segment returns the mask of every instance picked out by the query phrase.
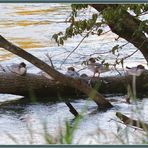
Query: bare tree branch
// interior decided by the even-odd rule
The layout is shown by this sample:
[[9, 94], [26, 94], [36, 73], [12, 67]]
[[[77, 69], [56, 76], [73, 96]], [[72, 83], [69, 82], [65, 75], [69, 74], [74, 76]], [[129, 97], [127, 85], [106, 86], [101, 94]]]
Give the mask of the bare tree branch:
[[61, 67], [69, 57], [74, 51], [75, 53], [75, 51], [80, 45], [89, 34], [91, 31], [89, 31], [82, 39], [79, 43], [68, 55], [61, 64], [60, 67], [61, 69]]
[[46, 54], [46, 55], [49, 60], [51, 64], [51, 66], [54, 70], [55, 68], [50, 56], [48, 55], [50, 54]]

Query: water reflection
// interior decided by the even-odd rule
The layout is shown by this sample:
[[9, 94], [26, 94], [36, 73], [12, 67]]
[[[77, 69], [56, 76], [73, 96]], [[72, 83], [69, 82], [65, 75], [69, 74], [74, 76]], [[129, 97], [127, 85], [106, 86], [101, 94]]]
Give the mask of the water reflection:
[[[20, 10], [15, 12], [17, 13], [15, 14], [22, 15], [20, 16], [25, 15], [43, 15], [43, 14], [47, 15], [47, 13], [49, 13], [54, 12], [59, 10], [56, 8], [40, 9], [40, 8], [36, 10], [25, 10], [24, 8], [24, 11], [22, 7], [20, 12]], [[15, 7], [17, 9], [21, 9], [19, 7]]]

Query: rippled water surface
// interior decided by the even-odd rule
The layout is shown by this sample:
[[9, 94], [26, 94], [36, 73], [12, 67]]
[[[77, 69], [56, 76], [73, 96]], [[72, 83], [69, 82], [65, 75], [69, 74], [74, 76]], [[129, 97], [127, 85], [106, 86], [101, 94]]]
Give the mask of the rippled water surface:
[[[1, 13], [0, 18], [0, 34], [5, 37], [10, 41], [48, 63], [50, 62], [46, 56], [47, 52], [52, 58], [54, 64], [59, 71], [64, 73], [69, 65], [73, 66], [78, 70], [82, 68], [81, 62], [87, 59], [92, 52], [102, 53], [110, 49], [117, 44], [122, 45], [126, 43], [126, 41], [122, 39], [115, 41], [114, 39], [116, 35], [110, 32], [99, 37], [97, 36], [91, 36], [90, 38], [86, 38], [76, 51], [71, 55], [63, 65], [61, 64], [65, 58], [78, 44], [82, 37], [78, 36], [67, 41], [64, 47], [56, 45], [54, 41], [51, 38], [53, 34], [63, 30], [69, 25], [63, 22], [68, 18], [70, 11], [70, 4], [19, 4], [0, 4], [0, 9]], [[66, 120], [72, 122], [74, 117], [69, 111], [67, 106], [63, 102], [55, 103], [46, 102], [26, 103], [17, 102], [12, 104], [8, 103], [10, 100], [21, 99], [21, 97], [4, 94], [0, 94], [0, 102], [1, 106], [0, 111], [0, 133], [1, 137], [0, 144], [45, 144], [43, 125], [46, 123], [48, 132], [55, 138], [61, 130], [64, 130]], [[143, 140], [141, 140], [144, 133], [140, 130], [136, 130], [133, 128], [127, 127], [119, 121], [115, 115], [116, 111], [120, 111], [126, 115], [137, 119], [141, 119], [148, 123], [147, 113], [148, 114], [147, 110], [148, 102], [146, 98], [138, 102], [138, 107], [134, 103], [129, 105], [124, 102], [126, 96], [115, 96], [106, 98], [109, 99], [115, 107], [107, 112], [103, 113], [96, 112], [96, 104], [89, 100], [80, 98], [79, 101], [71, 102], [80, 113], [85, 108], [84, 116], [80, 122], [77, 130], [74, 134], [73, 143], [78, 144], [108, 144], [131, 143], [135, 144]], [[10, 53], [3, 49], [0, 49], [0, 64], [5, 66], [22, 61], [27, 62], [28, 72], [33, 73], [38, 73], [40, 70], [24, 60]], [[146, 62], [140, 52], [137, 52], [136, 54], [125, 61], [125, 65], [132, 66], [139, 63], [146, 66]], [[136, 50], [130, 43], [121, 50], [121, 56], [126, 55]], [[108, 54], [103, 54], [102, 57], [107, 59], [108, 62], [113, 62], [116, 57]], [[86, 14], [89, 18], [90, 13], [96, 11], [90, 8]], [[80, 72], [86, 72], [91, 75], [89, 71], [85, 70]], [[105, 31], [109, 31], [109, 27], [105, 27]], [[118, 135], [118, 138], [115, 136]]]

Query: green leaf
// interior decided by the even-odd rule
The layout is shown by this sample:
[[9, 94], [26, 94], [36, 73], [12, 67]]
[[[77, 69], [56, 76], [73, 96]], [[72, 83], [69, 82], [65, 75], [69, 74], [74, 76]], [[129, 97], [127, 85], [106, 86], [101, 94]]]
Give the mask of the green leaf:
[[102, 27], [100, 26], [104, 23], [100, 22], [98, 22], [94, 24], [96, 25], [94, 26], [100, 27]]
[[59, 40], [59, 44], [63, 45], [64, 43], [63, 38], [60, 38]]
[[57, 42], [58, 42], [58, 36], [59, 35], [55, 34], [51, 37]]
[[113, 47], [112, 50], [112, 54], [115, 54], [115, 52], [119, 47], [119, 45], [117, 45]]
[[102, 29], [98, 29], [97, 33], [98, 37], [103, 31]]
[[109, 69], [109, 63], [104, 63], [105, 68], [108, 69]]
[[69, 37], [71, 37], [73, 33], [73, 29], [71, 25], [70, 27], [67, 28], [65, 34]]
[[66, 129], [65, 138], [66, 144], [71, 144], [72, 142], [72, 134], [70, 124], [67, 120], [66, 123]]
[[92, 20], [95, 22], [96, 22], [98, 15], [97, 14], [93, 14], [92, 16]]

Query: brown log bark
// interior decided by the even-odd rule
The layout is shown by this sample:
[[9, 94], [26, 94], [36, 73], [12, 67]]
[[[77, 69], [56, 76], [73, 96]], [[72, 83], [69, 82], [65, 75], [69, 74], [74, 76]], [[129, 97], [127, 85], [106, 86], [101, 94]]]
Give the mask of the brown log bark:
[[108, 101], [98, 92], [94, 89], [90, 87], [80, 79], [77, 80], [73, 78], [67, 77], [54, 69], [47, 64], [41, 60], [39, 59], [27, 52], [6, 40], [4, 37], [0, 36], [0, 47], [5, 49], [23, 58], [31, 63], [45, 72], [58, 81], [64, 84], [64, 85], [73, 87], [77, 89], [78, 89], [89, 97], [93, 100], [95, 101], [95, 102], [99, 107], [99, 109], [105, 110], [112, 107], [112, 104]]
[[[76, 96], [78, 98], [83, 96], [81, 95], [85, 95], [77, 89], [67, 85], [58, 81], [52, 80], [50, 80], [43, 76], [27, 73], [26, 76], [20, 76], [13, 73], [9, 73], [1, 72], [0, 75], [0, 93], [4, 93], [11, 94], [26, 96], [27, 97], [32, 95], [32, 94], [36, 96], [37, 97], [47, 97], [51, 99], [53, 98], [57, 98], [57, 100], [53, 100], [55, 101], [59, 101], [58, 99], [61, 99], [61, 97], [68, 97], [72, 97]], [[132, 77], [130, 76], [126, 77], [122, 76], [116, 76], [112, 77], [104, 77], [100, 79], [96, 78], [92, 78], [92, 86], [100, 92], [104, 94], [127, 94], [127, 83], [131, 84], [132, 82]], [[148, 73], [146, 70], [139, 78], [138, 76], [136, 80], [137, 88], [137, 94], [140, 93], [146, 94], [148, 91]], [[68, 100], [65, 98], [65, 102], [66, 101]], [[98, 88], [96, 87], [98, 84]]]
[[118, 118], [124, 122], [124, 124], [129, 125], [135, 126], [136, 127], [141, 128], [145, 131], [148, 131], [148, 124], [141, 121], [132, 119], [126, 116], [119, 112], [117, 112], [116, 115]]
[[[131, 43], [140, 50], [147, 61], [148, 63], [148, 40], [146, 36], [143, 32], [144, 31], [148, 33], [148, 25], [144, 30], [140, 30], [142, 31], [138, 33], [135, 32], [139, 30], [140, 25], [142, 21], [141, 21], [126, 11], [121, 11], [123, 12], [117, 15], [118, 16], [113, 16], [113, 18], [109, 20], [106, 20], [108, 25], [112, 31], [113, 32], [121, 37], [125, 39]], [[103, 5], [97, 4], [92, 4], [90, 5], [98, 11], [108, 11], [109, 9], [113, 12], [117, 12], [118, 7], [120, 7], [120, 5], [114, 4], [110, 4], [106, 5], [102, 4]], [[120, 21], [120, 28], [119, 25], [119, 19]]]

